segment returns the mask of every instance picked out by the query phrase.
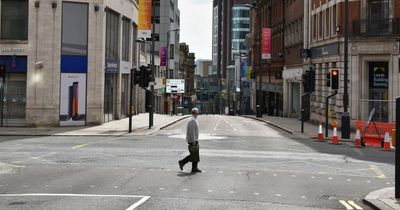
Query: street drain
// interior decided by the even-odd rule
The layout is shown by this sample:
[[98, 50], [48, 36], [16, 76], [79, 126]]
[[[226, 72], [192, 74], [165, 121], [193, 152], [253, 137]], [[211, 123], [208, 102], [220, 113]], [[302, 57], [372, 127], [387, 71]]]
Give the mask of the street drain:
[[12, 205], [24, 205], [28, 203], [26, 202], [21, 201], [19, 202], [14, 202], [7, 204], [11, 206]]

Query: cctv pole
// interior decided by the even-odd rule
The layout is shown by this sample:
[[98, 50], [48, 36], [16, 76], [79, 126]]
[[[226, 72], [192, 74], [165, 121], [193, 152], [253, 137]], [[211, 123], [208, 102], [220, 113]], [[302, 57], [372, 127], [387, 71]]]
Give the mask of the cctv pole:
[[155, 70], [154, 61], [155, 43], [155, 8], [154, 1], [152, 1], [152, 34], [151, 57], [151, 78], [150, 91], [150, 95], [149, 100], [150, 98], [149, 105], [149, 128], [150, 130], [153, 125], [153, 118], [154, 100], [153, 96], [154, 90], [154, 80], [155, 82], [154, 74]]
[[348, 110], [349, 101], [348, 88], [348, 52], [349, 32], [349, 1], [345, 0], [345, 19], [344, 40], [344, 88], [343, 103], [344, 111], [341, 119], [342, 121], [342, 139], [350, 139], [350, 116]]

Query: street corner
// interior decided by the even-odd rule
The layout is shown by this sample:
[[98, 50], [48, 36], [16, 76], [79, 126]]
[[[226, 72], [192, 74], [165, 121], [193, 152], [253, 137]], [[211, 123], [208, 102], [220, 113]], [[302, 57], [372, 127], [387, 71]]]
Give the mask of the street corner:
[[388, 210], [396, 209], [400, 209], [400, 207], [399, 200], [395, 198], [395, 188], [393, 187], [388, 187], [390, 188], [385, 188], [371, 192], [366, 196], [363, 200], [364, 203], [369, 206], [373, 209]]

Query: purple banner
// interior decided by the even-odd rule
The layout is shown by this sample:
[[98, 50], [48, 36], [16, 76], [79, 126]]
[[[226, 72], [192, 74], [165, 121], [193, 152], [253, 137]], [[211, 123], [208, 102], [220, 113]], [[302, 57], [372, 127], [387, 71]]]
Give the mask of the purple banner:
[[160, 66], [166, 66], [167, 60], [167, 48], [165, 47], [161, 47], [159, 52], [160, 60]]

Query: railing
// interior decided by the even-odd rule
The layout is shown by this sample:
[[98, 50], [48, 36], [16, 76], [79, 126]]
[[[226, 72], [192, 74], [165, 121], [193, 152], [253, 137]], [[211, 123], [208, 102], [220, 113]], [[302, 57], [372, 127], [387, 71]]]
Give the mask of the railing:
[[400, 35], [400, 18], [387, 18], [385, 19], [378, 19], [374, 20], [370, 19], [365, 19], [357, 20], [353, 21], [353, 35], [358, 36], [366, 36], [387, 35]]

